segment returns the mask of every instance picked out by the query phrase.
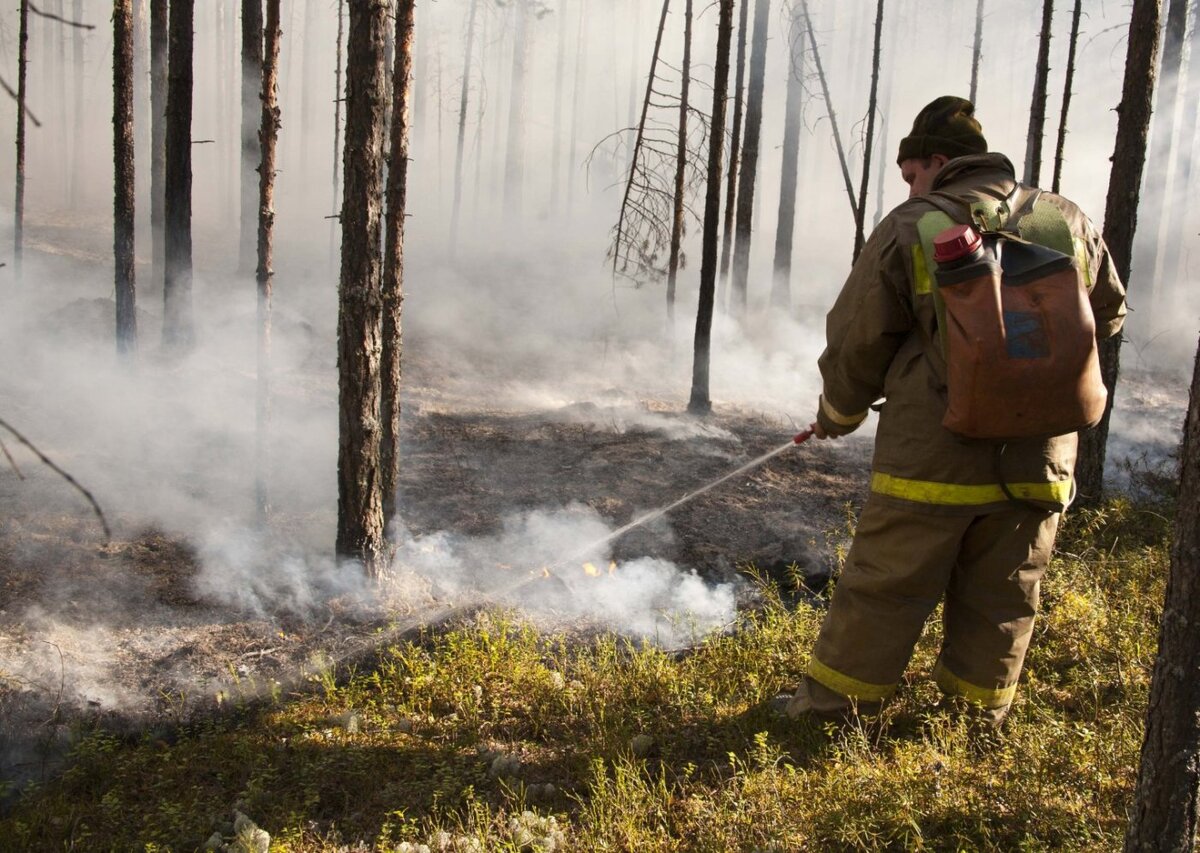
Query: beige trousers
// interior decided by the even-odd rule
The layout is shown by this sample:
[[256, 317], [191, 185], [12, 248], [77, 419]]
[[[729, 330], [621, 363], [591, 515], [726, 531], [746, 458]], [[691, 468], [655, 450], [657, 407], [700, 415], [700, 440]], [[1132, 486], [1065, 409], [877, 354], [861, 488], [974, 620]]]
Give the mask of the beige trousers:
[[1059, 516], [1019, 504], [984, 515], [946, 516], [909, 511], [871, 496], [862, 512], [855, 536], [812, 655], [805, 683], [815, 712], [836, 716], [852, 708], [871, 713], [893, 692], [900, 681], [928, 616], [943, 598], [944, 639], [934, 674], [939, 686], [946, 695], [964, 697], [999, 722], [1013, 699], [1038, 608], [1039, 582], [1052, 552]]

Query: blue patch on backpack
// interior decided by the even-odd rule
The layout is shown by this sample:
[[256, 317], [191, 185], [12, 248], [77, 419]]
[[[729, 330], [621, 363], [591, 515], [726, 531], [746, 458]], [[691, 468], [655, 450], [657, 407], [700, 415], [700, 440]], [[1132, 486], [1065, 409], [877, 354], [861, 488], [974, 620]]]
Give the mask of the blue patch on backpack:
[[1050, 356], [1049, 344], [1041, 315], [1035, 312], [1021, 312], [1007, 311], [1002, 314], [1005, 330], [1007, 357], [1014, 359], [1023, 359], [1046, 358]]

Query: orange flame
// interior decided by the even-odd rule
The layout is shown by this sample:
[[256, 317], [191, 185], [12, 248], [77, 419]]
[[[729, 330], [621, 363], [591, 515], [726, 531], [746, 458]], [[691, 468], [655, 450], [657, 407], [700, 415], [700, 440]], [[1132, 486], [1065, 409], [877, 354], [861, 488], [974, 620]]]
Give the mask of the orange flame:
[[590, 562], [583, 563], [583, 571], [590, 577], [599, 577], [602, 573], [595, 565]]
[[552, 577], [548, 567], [543, 567], [541, 577], [546, 578]]
[[610, 562], [608, 572], [610, 576], [615, 574], [617, 569], [617, 564], [615, 560]]

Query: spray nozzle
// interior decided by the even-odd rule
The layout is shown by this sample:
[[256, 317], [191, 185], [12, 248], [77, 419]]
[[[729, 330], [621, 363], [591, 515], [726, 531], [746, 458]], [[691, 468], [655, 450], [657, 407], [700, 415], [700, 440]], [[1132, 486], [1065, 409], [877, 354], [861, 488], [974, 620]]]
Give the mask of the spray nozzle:
[[797, 434], [793, 439], [793, 443], [797, 445], [802, 444], [814, 435], [813, 429], [809, 428]]

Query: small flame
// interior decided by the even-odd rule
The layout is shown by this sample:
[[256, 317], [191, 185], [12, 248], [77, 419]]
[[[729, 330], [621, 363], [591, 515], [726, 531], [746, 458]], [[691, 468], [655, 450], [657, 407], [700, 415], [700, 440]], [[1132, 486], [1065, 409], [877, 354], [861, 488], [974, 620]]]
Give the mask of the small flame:
[[615, 574], [617, 569], [617, 564], [615, 560], [611, 560], [609, 565], [608, 572], [610, 576]]
[[548, 567], [543, 567], [541, 577], [546, 578], [550, 578], [551, 574]]
[[583, 571], [590, 577], [599, 577], [602, 573], [592, 562], [587, 562], [583, 564]]

